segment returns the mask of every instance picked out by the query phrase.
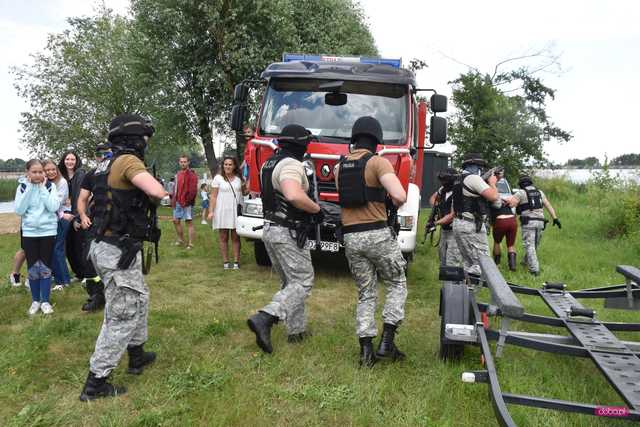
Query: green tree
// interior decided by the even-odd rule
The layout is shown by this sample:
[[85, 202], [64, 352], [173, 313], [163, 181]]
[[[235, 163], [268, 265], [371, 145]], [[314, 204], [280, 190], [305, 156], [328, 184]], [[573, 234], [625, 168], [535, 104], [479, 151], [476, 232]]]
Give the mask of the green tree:
[[493, 74], [483, 73], [476, 69], [472, 69], [451, 82], [453, 86], [453, 102], [457, 108], [450, 125], [450, 141], [457, 147], [455, 158], [458, 163], [465, 152], [480, 152], [491, 164], [505, 166], [508, 176], [512, 177], [526, 169], [546, 162], [542, 144], [547, 138], [562, 141], [571, 140], [571, 134], [554, 125], [546, 113], [546, 102], [554, 97], [554, 90], [544, 85], [542, 81], [535, 76], [536, 71], [525, 67], [507, 72], [499, 73], [499, 66], [510, 62], [508, 60], [498, 64]]
[[69, 147], [76, 148], [84, 158], [92, 157], [96, 144], [106, 139], [108, 123], [116, 115], [125, 112], [140, 113], [151, 117], [156, 125], [157, 132], [150, 149], [151, 153], [162, 143], [173, 146], [188, 146], [193, 140], [185, 130], [184, 121], [179, 110], [173, 109], [170, 104], [157, 108], [158, 92], [147, 82], [155, 75], [144, 41], [137, 35], [130, 19], [113, 14], [109, 9], [102, 9], [95, 17], [69, 18], [69, 28], [62, 33], [50, 35], [44, 51], [33, 55], [34, 65], [14, 68], [15, 86], [21, 96], [27, 99], [31, 107], [30, 111], [22, 113], [22, 142], [33, 152], [39, 155], [57, 155]]
[[581, 168], [593, 168], [600, 167], [600, 162], [598, 158], [591, 156], [592, 157], [587, 157], [583, 159], [569, 159], [567, 162], [567, 166]]
[[616, 157], [611, 161], [611, 165], [616, 166], [636, 166], [640, 165], [640, 154], [628, 153], [630, 154], [624, 154], [620, 156]]
[[[234, 86], [245, 79], [256, 79], [268, 64], [279, 60], [283, 52], [292, 51], [323, 53], [372, 55], [377, 52], [360, 7], [352, 0], [181, 0], [132, 0], [132, 8], [138, 28], [150, 50], [156, 84], [162, 88], [157, 92], [185, 118], [189, 130], [202, 144], [209, 169], [214, 173], [218, 164], [212, 145], [213, 131], [223, 134], [229, 132], [228, 124]], [[242, 153], [240, 136], [237, 152]]]

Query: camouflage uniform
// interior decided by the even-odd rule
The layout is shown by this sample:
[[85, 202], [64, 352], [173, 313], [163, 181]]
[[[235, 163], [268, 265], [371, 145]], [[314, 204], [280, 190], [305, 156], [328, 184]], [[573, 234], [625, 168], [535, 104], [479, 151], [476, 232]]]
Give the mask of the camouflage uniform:
[[462, 266], [462, 258], [454, 235], [453, 230], [446, 230], [441, 228], [441, 233], [439, 247], [440, 266]]
[[310, 295], [314, 279], [314, 272], [309, 249], [299, 249], [292, 235], [296, 234], [288, 228], [265, 222], [263, 240], [274, 270], [280, 275], [281, 283], [281, 289], [273, 297], [271, 302], [261, 310], [286, 322], [288, 335], [298, 334], [306, 331], [305, 299]]
[[397, 325], [404, 319], [404, 309], [407, 293], [405, 270], [406, 262], [401, 252], [396, 239], [389, 228], [350, 233], [344, 235], [345, 252], [353, 278], [356, 282], [359, 291], [356, 317], [357, 325], [356, 332], [359, 337], [375, 337], [377, 333], [375, 314], [377, 294], [377, 275], [378, 273], [386, 285], [386, 295], [383, 313], [383, 321], [388, 324]]
[[540, 221], [531, 221], [526, 225], [522, 225], [522, 233], [523, 245], [525, 250], [524, 263], [527, 264], [530, 272], [539, 272], [539, 264], [537, 256], [537, 249], [540, 243], [543, 231], [544, 223]]
[[[535, 209], [533, 210], [526, 210], [520, 213], [521, 219], [522, 240], [525, 252], [523, 262], [527, 265], [530, 272], [534, 273], [538, 273], [540, 269], [537, 253], [537, 249], [540, 243], [545, 225], [544, 220], [544, 209]], [[525, 190], [520, 189], [515, 192], [515, 196], [518, 200], [520, 205], [524, 205], [528, 203], [527, 194]], [[539, 189], [543, 203], [546, 201], [546, 195]], [[528, 190], [536, 187], [527, 187]]]
[[106, 242], [92, 242], [89, 253], [90, 257], [105, 285], [106, 307], [104, 313], [104, 321], [90, 363], [90, 370], [97, 378], [106, 378], [117, 365], [128, 346], [136, 346], [144, 344], [147, 339], [147, 327], [149, 296], [149, 290], [144, 282], [142, 271], [142, 256], [140, 252], [136, 255], [135, 260], [129, 268], [124, 270], [118, 269], [117, 265], [121, 255], [121, 249]]
[[479, 259], [481, 255], [489, 255], [486, 225], [483, 224], [481, 230], [477, 233], [475, 222], [460, 218], [455, 218], [453, 222], [453, 229], [456, 242], [461, 256], [464, 269], [466, 273], [470, 273], [480, 275]]

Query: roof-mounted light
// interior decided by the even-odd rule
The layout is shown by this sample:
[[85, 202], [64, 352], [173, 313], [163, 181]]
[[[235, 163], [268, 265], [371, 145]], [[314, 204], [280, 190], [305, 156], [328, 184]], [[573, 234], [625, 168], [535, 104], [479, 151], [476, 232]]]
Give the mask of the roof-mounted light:
[[285, 53], [283, 56], [283, 62], [301, 61], [320, 62], [348, 62], [368, 64], [384, 64], [389, 65], [395, 68], [401, 68], [402, 64], [401, 58], [396, 59], [388, 58], [361, 57], [345, 56], [321, 55], [295, 54]]

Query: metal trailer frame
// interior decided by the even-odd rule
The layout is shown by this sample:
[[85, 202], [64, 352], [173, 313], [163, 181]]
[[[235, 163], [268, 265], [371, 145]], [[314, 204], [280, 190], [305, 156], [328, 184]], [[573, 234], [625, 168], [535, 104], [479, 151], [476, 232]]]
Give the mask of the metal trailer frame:
[[[483, 370], [463, 373], [463, 381], [487, 383], [491, 400], [497, 420], [501, 426], [516, 426], [506, 405], [513, 404], [632, 421], [640, 421], [640, 342], [619, 340], [611, 331], [640, 332], [640, 323], [600, 322], [596, 316], [596, 312], [581, 305], [576, 299], [605, 299], [605, 306], [613, 306], [617, 308], [640, 309], [640, 269], [630, 266], [617, 266], [616, 271], [625, 277], [625, 284], [613, 285], [575, 291], [567, 291], [563, 283], [544, 283], [542, 290], [506, 282], [491, 258], [483, 256], [480, 262], [483, 277], [467, 278], [466, 283], [454, 280], [449, 267], [448, 275], [441, 272], [442, 287], [440, 304], [441, 326], [441, 341], [440, 358], [445, 359], [456, 359], [461, 356], [465, 345], [475, 345], [480, 346], [485, 366]], [[590, 358], [604, 375], [614, 389], [626, 403], [626, 407], [605, 406], [502, 392], [496, 369], [490, 341], [497, 341], [495, 357], [500, 357], [504, 346], [508, 344], [551, 353]], [[559, 335], [509, 331], [511, 320], [565, 328], [571, 335]], [[515, 293], [541, 297], [556, 317], [526, 313]], [[476, 291], [483, 286], [488, 287], [491, 292], [491, 304], [476, 301]], [[495, 315], [501, 318], [500, 330], [489, 329], [487, 315]], [[459, 271], [458, 280], [463, 273]]]

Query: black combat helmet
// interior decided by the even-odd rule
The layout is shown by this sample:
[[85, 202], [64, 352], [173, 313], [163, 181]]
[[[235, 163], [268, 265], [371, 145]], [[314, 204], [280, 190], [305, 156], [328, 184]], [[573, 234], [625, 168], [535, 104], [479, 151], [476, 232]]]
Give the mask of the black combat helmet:
[[[383, 143], [383, 132], [379, 121], [374, 118], [366, 115], [365, 117], [361, 117], [356, 120], [352, 128], [351, 143], [356, 143], [359, 136], [368, 136], [376, 146]], [[375, 145], [372, 149], [375, 150]]]
[[283, 127], [281, 134], [278, 138], [278, 142], [282, 149], [284, 151], [288, 153], [301, 162], [306, 151], [311, 138], [311, 134], [307, 129], [300, 125], [294, 124], [290, 124]]
[[154, 134], [155, 130], [150, 121], [142, 116], [135, 114], [124, 113], [124, 114], [119, 115], [112, 120], [109, 126], [108, 140], [113, 141], [121, 138], [122, 137], [141, 137], [146, 136], [150, 137]]
[[289, 124], [284, 127], [279, 137], [278, 138], [278, 142], [281, 144], [288, 145], [289, 144], [306, 147], [309, 143], [311, 134], [307, 129], [300, 125], [296, 124]]
[[452, 183], [456, 178], [459, 174], [459, 173], [456, 169], [452, 168], [447, 168], [443, 170], [441, 170], [438, 174], [438, 179], [443, 183]]
[[519, 177], [518, 182], [518, 186], [523, 189], [529, 186], [533, 185], [533, 181], [530, 175], [524, 174]]
[[482, 167], [487, 167], [487, 162], [483, 159], [481, 154], [479, 153], [468, 153], [464, 155], [463, 159], [462, 166], [465, 167], [469, 165], [476, 165]]

